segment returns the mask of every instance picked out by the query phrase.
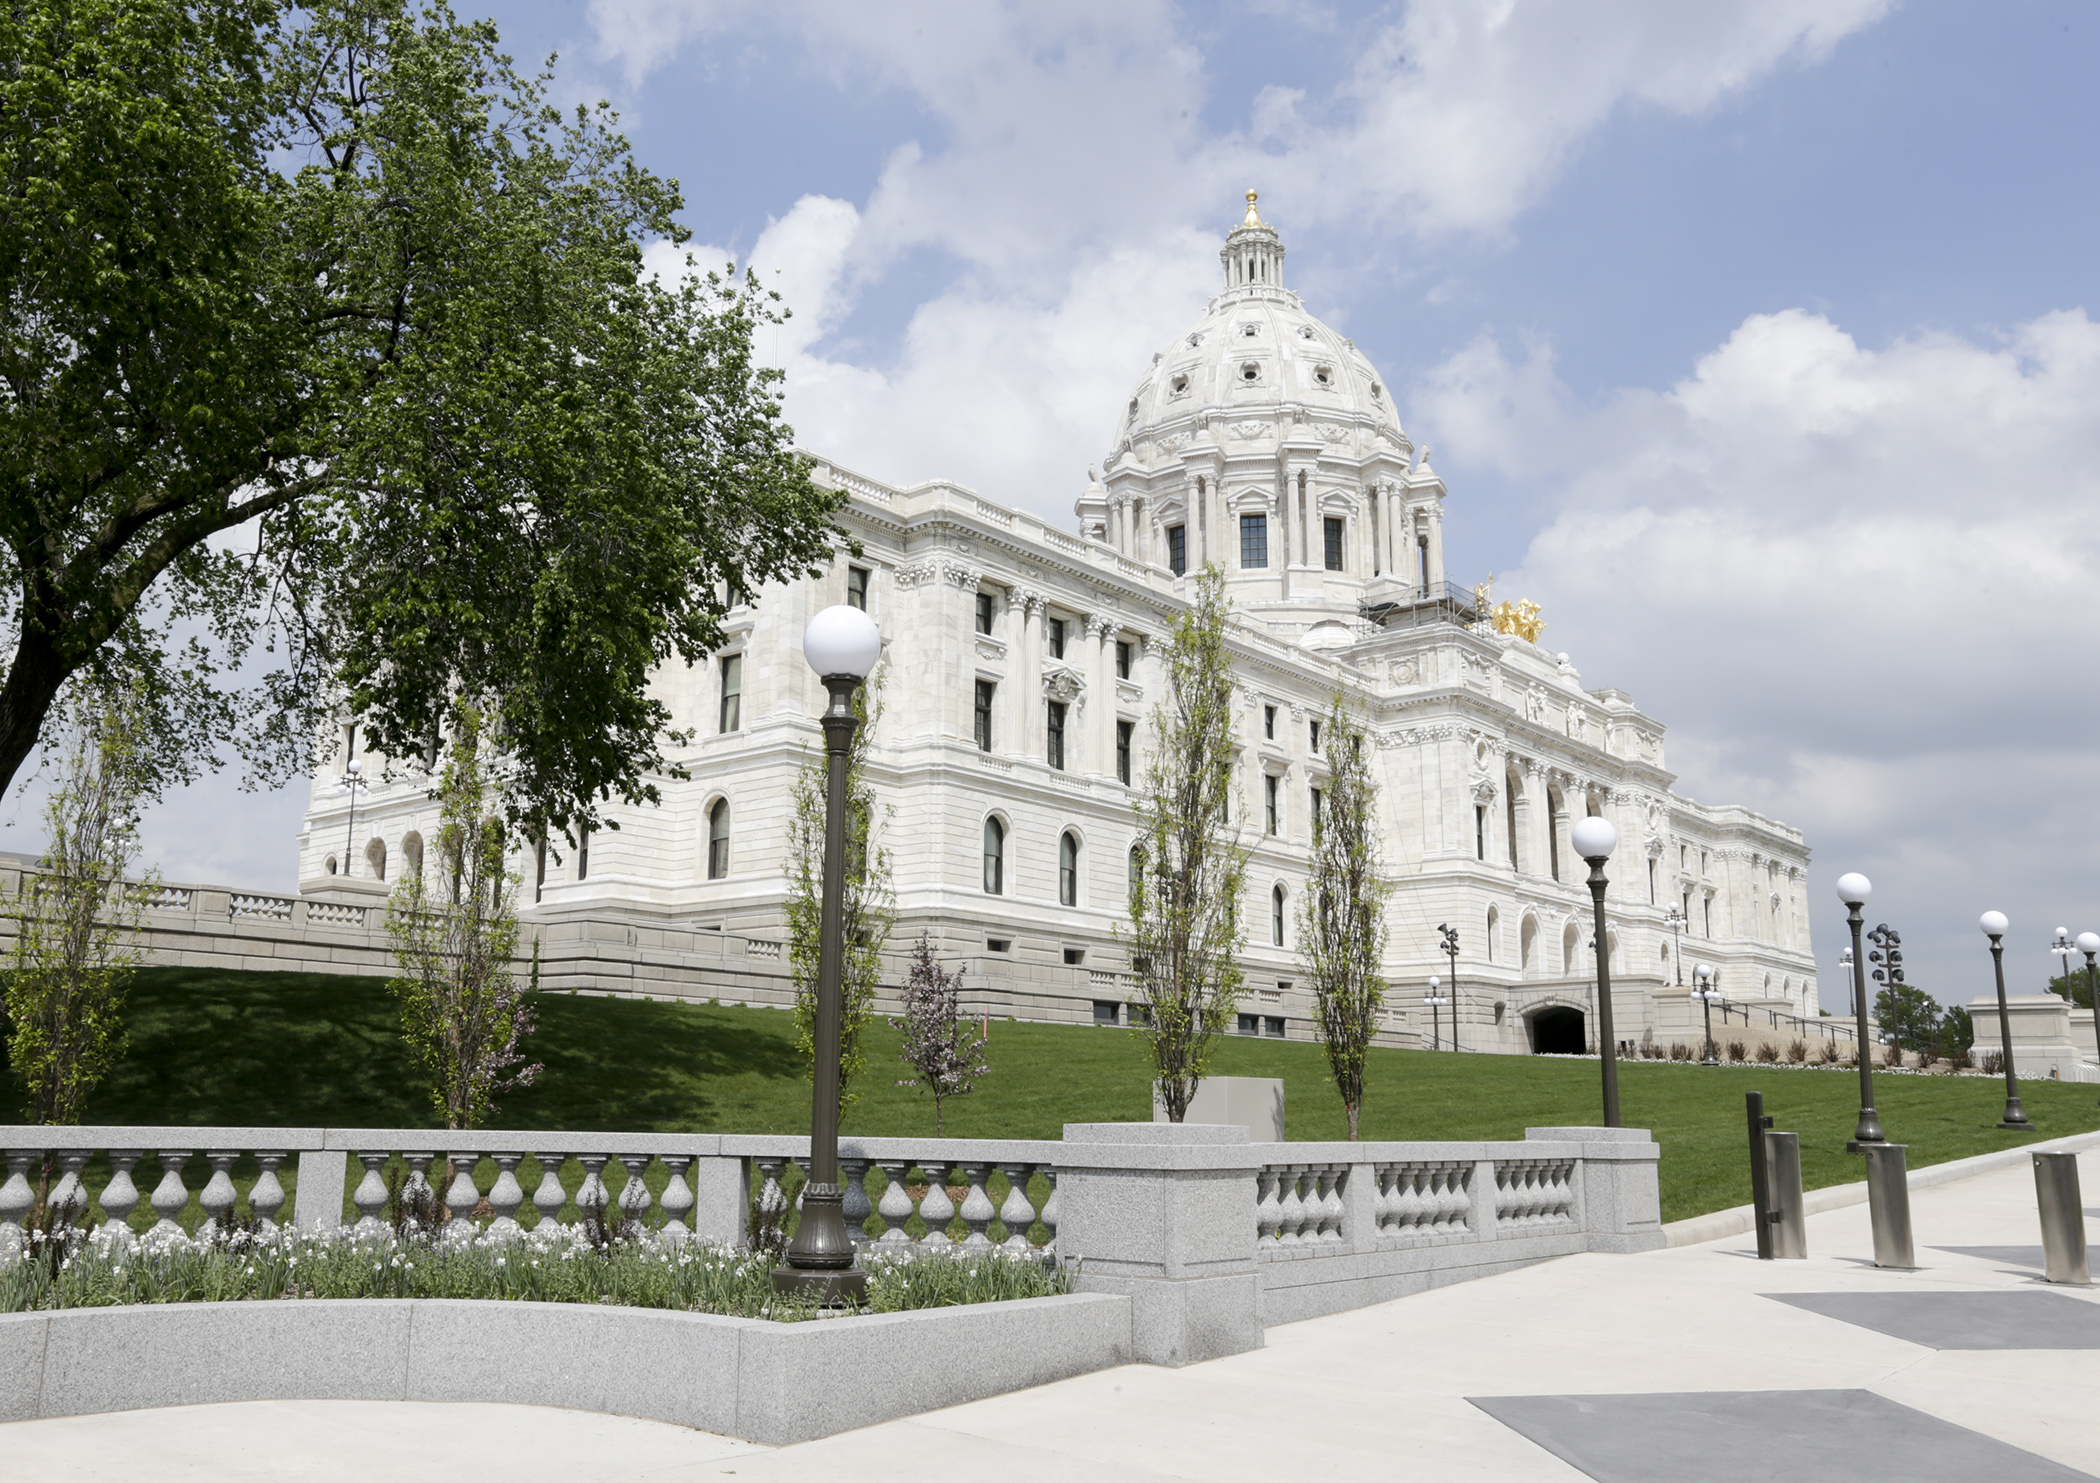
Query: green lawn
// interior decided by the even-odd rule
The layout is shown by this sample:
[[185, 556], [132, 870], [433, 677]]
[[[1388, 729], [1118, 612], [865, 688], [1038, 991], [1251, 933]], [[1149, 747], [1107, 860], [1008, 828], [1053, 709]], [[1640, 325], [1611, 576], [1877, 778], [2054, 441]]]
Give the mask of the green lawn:
[[[91, 1123], [429, 1127], [434, 1119], [399, 1039], [393, 1004], [379, 979], [331, 975], [159, 969], [142, 971], [132, 995], [130, 1055], [90, 1106]], [[522, 1129], [795, 1133], [807, 1129], [808, 1090], [795, 1059], [788, 1014], [765, 1009], [548, 996], [532, 1052], [547, 1065], [536, 1085], [504, 1099], [494, 1125]], [[1856, 1111], [1856, 1074], [1835, 1071], [1639, 1062], [1620, 1067], [1624, 1122], [1652, 1129], [1661, 1144], [1664, 1219], [1673, 1220], [1748, 1201], [1743, 1092], [1760, 1089], [1780, 1128], [1800, 1132], [1805, 1177], [1811, 1188], [1861, 1178], [1864, 1166], [1843, 1151]], [[1375, 1050], [1363, 1130], [1366, 1138], [1519, 1139], [1525, 1127], [1599, 1122], [1596, 1062]], [[947, 1129], [953, 1136], [1056, 1138], [1064, 1122], [1131, 1120], [1150, 1116], [1142, 1047], [1125, 1030], [993, 1023], [989, 1072], [974, 1095], [950, 1102]], [[2031, 1141], [1995, 1130], [2003, 1084], [1980, 1077], [1876, 1076], [1878, 1107], [1891, 1138], [1909, 1143], [1912, 1168]], [[1215, 1074], [1283, 1077], [1292, 1139], [1342, 1139], [1347, 1129], [1316, 1044], [1233, 1039], [1220, 1044]], [[878, 1023], [848, 1133], [930, 1136], [931, 1101], [895, 1084], [897, 1033]], [[2100, 1128], [2100, 1090], [2042, 1082], [2022, 1086], [2026, 1105], [2043, 1138]]]

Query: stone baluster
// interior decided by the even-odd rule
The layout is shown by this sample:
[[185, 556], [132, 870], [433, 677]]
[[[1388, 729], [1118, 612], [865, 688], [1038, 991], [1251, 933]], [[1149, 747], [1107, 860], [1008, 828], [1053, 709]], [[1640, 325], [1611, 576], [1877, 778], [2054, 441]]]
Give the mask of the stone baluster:
[[34, 1203], [34, 1191], [27, 1178], [27, 1171], [38, 1156], [35, 1150], [8, 1149], [4, 1156], [9, 1178], [0, 1186], [0, 1251], [11, 1252], [18, 1251], [26, 1237], [26, 1224]]
[[1279, 1171], [1272, 1165], [1258, 1171], [1256, 1219], [1258, 1240], [1276, 1240], [1281, 1222], [1281, 1208], [1278, 1193]]
[[1444, 1230], [1452, 1233], [1463, 1232], [1469, 1228], [1473, 1201], [1467, 1182], [1472, 1168], [1471, 1164], [1449, 1163], [1443, 1167], [1446, 1190]]
[[954, 1245], [946, 1229], [956, 1214], [956, 1208], [946, 1189], [947, 1164], [938, 1162], [921, 1165], [929, 1177], [928, 1193], [920, 1203], [919, 1212], [927, 1228], [921, 1244], [930, 1249], [945, 1249]]
[[449, 1217], [445, 1226], [447, 1236], [456, 1239], [470, 1238], [479, 1233], [473, 1215], [480, 1203], [481, 1197], [474, 1175], [480, 1155], [474, 1152], [454, 1152], [451, 1157], [453, 1176], [445, 1194], [445, 1204]]
[[428, 1229], [436, 1222], [439, 1202], [428, 1178], [428, 1168], [437, 1158], [436, 1152], [404, 1151], [401, 1155], [410, 1172], [401, 1190], [400, 1200], [405, 1229]]
[[962, 1165], [969, 1190], [959, 1212], [968, 1232], [962, 1243], [964, 1249], [972, 1251], [987, 1251], [992, 1249], [988, 1228], [997, 1211], [985, 1189], [991, 1166], [983, 1162]]
[[1344, 1227], [1346, 1212], [1344, 1194], [1349, 1176], [1348, 1165], [1330, 1165], [1323, 1171], [1321, 1183], [1324, 1205], [1321, 1234], [1323, 1240], [1332, 1243], [1343, 1243], [1347, 1234]]
[[[105, 1216], [103, 1230], [113, 1241], [128, 1244], [133, 1237], [128, 1223], [130, 1215], [140, 1202], [140, 1195], [132, 1178], [132, 1171], [143, 1154], [142, 1150], [109, 1150], [108, 1155], [112, 1174], [99, 1199]], [[5, 1221], [4, 1209], [0, 1209], [0, 1223]]]
[[1009, 1182], [1009, 1191], [999, 1210], [999, 1219], [1007, 1227], [1008, 1235], [1003, 1245], [1005, 1249], [1019, 1255], [1032, 1255], [1034, 1248], [1029, 1237], [1037, 1213], [1028, 1196], [1028, 1185], [1034, 1166], [1024, 1162], [1006, 1162], [999, 1166]]
[[659, 1234], [667, 1241], [676, 1243], [690, 1239], [691, 1229], [688, 1218], [698, 1202], [686, 1175], [696, 1160], [692, 1155], [664, 1155], [663, 1159], [668, 1173], [666, 1184], [658, 1203], [664, 1212], [666, 1220]]
[[646, 1229], [652, 1199], [644, 1178], [651, 1156], [646, 1154], [628, 1154], [616, 1160], [627, 1176], [617, 1200], [625, 1222], [638, 1232]]
[[1302, 1172], [1293, 1166], [1278, 1170], [1279, 1203], [1278, 1242], [1285, 1247], [1300, 1244], [1305, 1223], [1305, 1211], [1299, 1192]]
[[544, 1152], [535, 1155], [542, 1171], [541, 1178], [532, 1195], [532, 1203], [538, 1214], [538, 1224], [559, 1223], [560, 1214], [568, 1202], [568, 1196], [561, 1179], [561, 1173], [568, 1156], [558, 1152]]
[[212, 1172], [203, 1190], [199, 1192], [198, 1203], [208, 1217], [199, 1231], [200, 1237], [218, 1237], [226, 1233], [237, 1202], [237, 1190], [231, 1178], [231, 1168], [240, 1156], [238, 1150], [208, 1150], [205, 1156]]
[[359, 1151], [356, 1155], [363, 1167], [362, 1178], [351, 1196], [352, 1205], [360, 1213], [351, 1233], [356, 1237], [365, 1238], [387, 1235], [389, 1228], [384, 1213], [388, 1198], [388, 1192], [383, 1172], [390, 1155], [387, 1151]]
[[575, 1202], [580, 1213], [587, 1219], [602, 1222], [606, 1219], [611, 1197], [602, 1179], [602, 1172], [609, 1159], [608, 1155], [583, 1154], [574, 1156], [585, 1170], [585, 1177], [576, 1194]]
[[513, 1238], [523, 1232], [515, 1217], [517, 1210], [524, 1204], [526, 1197], [516, 1172], [525, 1155], [519, 1153], [498, 1153], [491, 1155], [499, 1172], [486, 1197], [495, 1216], [485, 1234], [501, 1239]]
[[865, 1188], [864, 1180], [871, 1161], [865, 1158], [840, 1157], [842, 1182], [842, 1216], [851, 1242], [857, 1247], [869, 1243], [865, 1224], [873, 1209]]
[[182, 1176], [182, 1170], [192, 1155], [192, 1149], [170, 1150], [165, 1149], [158, 1152], [163, 1173], [150, 1198], [151, 1206], [160, 1216], [150, 1234], [163, 1238], [183, 1234], [179, 1219], [188, 1206], [190, 1195]]
[[887, 1178], [887, 1185], [875, 1209], [884, 1221], [885, 1228], [875, 1244], [881, 1249], [909, 1247], [911, 1239], [905, 1226], [914, 1212], [914, 1205], [907, 1191], [906, 1177], [911, 1166], [909, 1159], [887, 1159], [876, 1161]]
[[758, 1156], [754, 1161], [760, 1173], [761, 1185], [755, 1207], [758, 1225], [776, 1227], [785, 1237], [787, 1230], [787, 1201], [780, 1180], [788, 1161], [787, 1156]]
[[279, 1229], [276, 1218], [288, 1198], [276, 1172], [290, 1155], [287, 1150], [258, 1151], [256, 1155], [261, 1170], [249, 1193], [248, 1202], [250, 1211], [257, 1221], [259, 1233], [267, 1235], [275, 1234]]
[[1037, 1218], [1045, 1227], [1047, 1232], [1046, 1249], [1055, 1252], [1059, 1221], [1058, 1172], [1054, 1166], [1045, 1165], [1038, 1168], [1049, 1186], [1049, 1192]]
[[81, 1231], [86, 1231], [90, 1196], [81, 1177], [92, 1151], [79, 1150], [62, 1153], [57, 1157], [62, 1174], [50, 1197], [50, 1207], [55, 1212], [63, 1212], [66, 1221]]
[[1395, 1165], [1377, 1165], [1377, 1178], [1378, 1192], [1374, 1207], [1376, 1234], [1389, 1234], [1397, 1226], [1398, 1170]]

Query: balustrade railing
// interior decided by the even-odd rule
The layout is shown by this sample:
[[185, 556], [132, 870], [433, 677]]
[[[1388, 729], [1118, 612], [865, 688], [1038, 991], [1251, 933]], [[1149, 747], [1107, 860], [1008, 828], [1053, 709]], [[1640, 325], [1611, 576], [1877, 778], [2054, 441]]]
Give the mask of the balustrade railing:
[[1379, 1181], [1378, 1228], [1381, 1234], [1406, 1239], [1463, 1235], [1471, 1229], [1473, 1206], [1471, 1186], [1475, 1165], [1464, 1161], [1436, 1160], [1388, 1163], [1377, 1165]]
[[1516, 1145], [1445, 1145], [1456, 1157], [1392, 1156], [1433, 1152], [1437, 1145], [1310, 1145], [1306, 1150], [1329, 1155], [1325, 1160], [1266, 1164], [1257, 1173], [1255, 1219], [1258, 1255], [1269, 1257], [1509, 1239], [1575, 1229], [1579, 1223], [1579, 1158], [1515, 1155]]
[[1571, 1226], [1575, 1220], [1574, 1161], [1566, 1159], [1498, 1159], [1495, 1163], [1496, 1203], [1496, 1228], [1512, 1227], [1523, 1233]]

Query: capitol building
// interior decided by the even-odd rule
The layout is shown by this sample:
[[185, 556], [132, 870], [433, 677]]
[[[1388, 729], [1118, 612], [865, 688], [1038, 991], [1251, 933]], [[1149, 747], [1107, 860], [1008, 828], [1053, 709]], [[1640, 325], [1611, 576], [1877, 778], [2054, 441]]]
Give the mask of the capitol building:
[[[655, 951], [650, 992], [727, 997], [748, 981], [756, 1002], [779, 1002], [790, 785], [819, 740], [824, 691], [799, 652], [804, 623], [831, 603], [864, 606], [886, 641], [870, 767], [897, 899], [893, 960], [925, 930], [964, 978], [972, 1007], [1027, 1020], [1126, 1023], [1131, 982], [1116, 938], [1139, 829], [1133, 805], [1161, 696], [1164, 640], [1206, 564], [1219, 567], [1233, 608], [1241, 818], [1250, 847], [1240, 1033], [1310, 1039], [1313, 1021], [1294, 935], [1326, 766], [1319, 721], [1338, 691], [1375, 740], [1389, 901], [1387, 1043], [1459, 1045], [1467, 1051], [1573, 1051], [1588, 1044], [1595, 991], [1587, 869], [1569, 847], [1573, 822], [1594, 813], [1618, 826], [1607, 901], [1616, 1033], [1629, 1042], [1697, 1041], [1692, 964], [1708, 963], [1741, 1019], [1784, 1040], [1819, 1016], [1801, 832], [1739, 805], [1701, 805], [1672, 792], [1664, 725], [1616, 688], [1586, 689], [1572, 657], [1542, 648], [1534, 607], [1502, 602], [1446, 575], [1446, 485], [1400, 424], [1390, 389], [1358, 347], [1313, 316], [1286, 283], [1284, 243], [1249, 194], [1245, 218], [1224, 240], [1221, 291], [1141, 371], [1066, 529], [949, 480], [893, 487], [819, 458], [816, 478], [850, 496], [838, 520], [860, 545], [819, 578], [772, 586], [730, 616], [728, 645], [702, 665], [666, 667], [654, 683], [692, 743], [676, 752], [691, 781], [663, 781], [659, 808], [624, 808], [580, 849], [518, 858], [527, 926], [599, 945], [559, 967], [555, 982], [616, 992]], [[360, 793], [353, 829], [338, 757], [316, 782], [300, 844], [303, 895], [371, 901], [435, 827], [427, 781], [404, 773]], [[705, 954], [719, 935], [744, 969], [681, 980], [678, 955]], [[1430, 975], [1442, 975], [1449, 1006], [1427, 1003]], [[1457, 930], [1456, 982], [1439, 928]]]

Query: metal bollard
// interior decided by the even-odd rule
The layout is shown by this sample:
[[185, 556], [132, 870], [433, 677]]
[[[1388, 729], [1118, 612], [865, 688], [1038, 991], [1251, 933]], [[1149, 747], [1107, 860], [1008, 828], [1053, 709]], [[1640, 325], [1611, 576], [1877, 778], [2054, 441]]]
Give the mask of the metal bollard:
[[1758, 1259], [1769, 1260], [1773, 1258], [1773, 1212], [1769, 1196], [1764, 1137], [1772, 1125], [1772, 1118], [1764, 1113], [1762, 1093], [1753, 1091], [1745, 1094], [1751, 1171], [1753, 1223]]
[[1808, 1256], [1805, 1230], [1805, 1212], [1798, 1135], [1791, 1132], [1768, 1131], [1764, 1134], [1767, 1194], [1772, 1207], [1773, 1257], [1780, 1259], [1804, 1259]]
[[1909, 1269], [1916, 1268], [1907, 1184], [1906, 1145], [1866, 1145], [1868, 1194], [1874, 1246], [1874, 1262], [1877, 1267]]
[[2076, 1153], [2064, 1152], [2038, 1152], [2033, 1155], [2047, 1282], [2089, 1286], [2091, 1281]]

